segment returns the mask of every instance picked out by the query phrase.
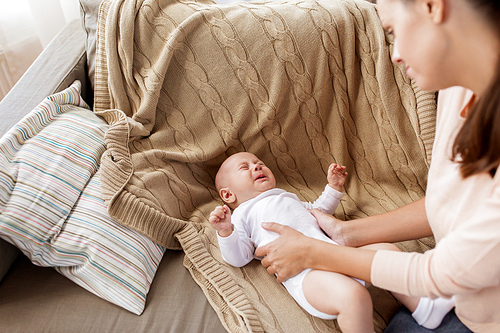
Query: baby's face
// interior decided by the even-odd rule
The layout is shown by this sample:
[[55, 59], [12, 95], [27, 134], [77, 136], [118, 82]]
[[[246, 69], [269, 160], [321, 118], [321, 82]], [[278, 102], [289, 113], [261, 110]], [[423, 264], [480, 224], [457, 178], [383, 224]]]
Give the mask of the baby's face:
[[236, 206], [276, 186], [276, 180], [271, 170], [261, 161], [254, 155], [246, 152], [245, 152], [244, 152], [231, 155], [224, 163], [220, 171], [223, 172], [223, 180], [222, 187], [225, 187], [235, 194], [236, 198]]

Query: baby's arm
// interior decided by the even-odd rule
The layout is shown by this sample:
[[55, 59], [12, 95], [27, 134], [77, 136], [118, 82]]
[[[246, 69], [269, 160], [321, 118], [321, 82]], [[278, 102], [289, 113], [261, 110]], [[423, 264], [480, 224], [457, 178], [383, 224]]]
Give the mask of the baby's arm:
[[[209, 221], [214, 228], [218, 231], [218, 241], [221, 254], [224, 260], [231, 265], [236, 267], [240, 267], [244, 266], [254, 259], [254, 246], [249, 237], [240, 225], [235, 227], [231, 221], [231, 215], [229, 207], [225, 205], [216, 207], [212, 213], [210, 214]], [[239, 218], [235, 217], [235, 223], [238, 225]]]
[[329, 166], [327, 177], [328, 183], [328, 185], [331, 187], [336, 190], [340, 192], [342, 192], [346, 177], [347, 177], [347, 172], [345, 171], [346, 167], [333, 163]]
[[345, 172], [346, 167], [334, 163], [329, 166], [327, 177], [328, 183], [325, 187], [325, 189], [319, 198], [313, 203], [303, 202], [304, 207], [308, 209], [318, 209], [325, 213], [330, 214], [334, 213], [343, 195], [342, 191], [345, 180], [347, 176], [347, 172]]
[[209, 221], [214, 228], [218, 231], [219, 236], [223, 237], [227, 237], [231, 235], [233, 231], [233, 226], [231, 222], [231, 215], [229, 207], [226, 205], [222, 206], [218, 206], [210, 213]]

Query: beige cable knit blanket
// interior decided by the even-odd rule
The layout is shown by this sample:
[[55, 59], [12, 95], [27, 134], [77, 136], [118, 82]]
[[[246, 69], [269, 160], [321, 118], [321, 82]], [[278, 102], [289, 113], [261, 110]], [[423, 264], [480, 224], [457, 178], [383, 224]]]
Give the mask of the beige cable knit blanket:
[[[344, 196], [335, 215], [343, 219], [353, 219], [394, 209], [423, 197], [434, 132], [435, 114], [434, 94], [419, 91], [406, 77], [403, 68], [393, 67], [390, 60], [390, 44], [380, 26], [375, 6], [362, 0], [334, 0], [243, 3], [227, 5], [173, 0], [104, 0], [99, 18], [95, 88], [95, 109], [112, 125], [106, 136], [107, 150], [102, 160], [102, 188], [111, 217], [169, 248], [185, 250], [185, 264], [205, 293], [229, 332], [323, 332], [335, 330], [336, 323], [308, 316], [256, 260], [242, 269], [227, 266], [220, 256], [215, 235], [207, 221], [210, 211], [220, 202], [213, 184], [218, 165], [230, 154], [237, 151], [250, 151], [260, 157], [275, 173], [279, 187], [295, 193], [304, 201], [314, 201], [325, 185], [327, 167], [332, 161], [346, 165], [349, 173]], [[374, 299], [376, 330], [381, 332], [398, 305], [387, 292], [371, 287], [370, 291]], [[402, 249], [423, 251], [433, 244], [431, 239], [401, 243]]]

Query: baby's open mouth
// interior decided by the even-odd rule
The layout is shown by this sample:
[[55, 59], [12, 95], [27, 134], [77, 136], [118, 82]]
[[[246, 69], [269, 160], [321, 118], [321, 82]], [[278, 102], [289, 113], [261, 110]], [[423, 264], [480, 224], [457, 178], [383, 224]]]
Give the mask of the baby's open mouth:
[[264, 175], [261, 175], [257, 177], [256, 180], [258, 180], [268, 178]]

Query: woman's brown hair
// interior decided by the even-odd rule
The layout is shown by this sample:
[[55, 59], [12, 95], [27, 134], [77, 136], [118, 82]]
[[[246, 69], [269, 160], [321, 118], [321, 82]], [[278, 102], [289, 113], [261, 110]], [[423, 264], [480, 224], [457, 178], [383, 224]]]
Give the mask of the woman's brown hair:
[[[494, 175], [498, 166], [500, 165], [500, 53], [499, 58], [495, 71], [494, 78], [485, 94], [480, 97], [470, 111], [462, 127], [455, 138], [452, 154], [452, 160], [457, 161], [460, 165], [460, 171], [463, 179], [476, 174], [487, 172]], [[500, 41], [500, 24], [498, 19], [500, 16], [500, 1], [496, 0], [467, 0], [473, 7], [483, 13], [483, 17], [491, 24], [495, 26]]]

